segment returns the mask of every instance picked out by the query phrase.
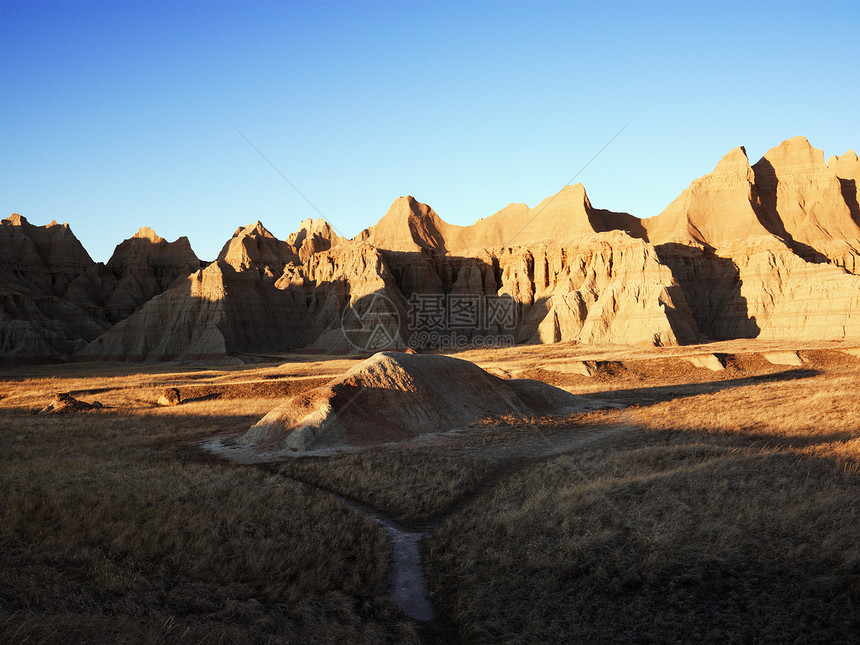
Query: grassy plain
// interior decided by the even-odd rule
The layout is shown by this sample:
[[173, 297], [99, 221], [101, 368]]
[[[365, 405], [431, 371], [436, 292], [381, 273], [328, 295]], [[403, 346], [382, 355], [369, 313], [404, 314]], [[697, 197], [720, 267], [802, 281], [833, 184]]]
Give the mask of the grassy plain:
[[[802, 365], [772, 364], [761, 353], [785, 348], [737, 343], [687, 349], [532, 347], [458, 354], [506, 376], [540, 378], [572, 391], [630, 407], [555, 419], [494, 418], [455, 436], [352, 454], [292, 459], [274, 464], [236, 465], [200, 450], [199, 439], [241, 432], [273, 407], [279, 398], [316, 385], [355, 364], [348, 358], [292, 357], [279, 364], [228, 367], [81, 365], [8, 369], [0, 375], [0, 484], [5, 492], [0, 514], [0, 638], [5, 642], [395, 642], [425, 639], [429, 634], [400, 614], [386, 593], [390, 548], [379, 525], [338, 498], [354, 499], [405, 523], [428, 529], [424, 563], [435, 609], [447, 629], [428, 637], [459, 642], [786, 642], [855, 642], [860, 632], [860, 359], [836, 345], [801, 348]], [[75, 414], [34, 416], [57, 391], [104, 403], [105, 409]], [[727, 369], [715, 372], [692, 365], [682, 355], [715, 351]], [[171, 409], [154, 405], [163, 387], [178, 387], [186, 402]], [[566, 369], [581, 361], [592, 366], [591, 377]]]

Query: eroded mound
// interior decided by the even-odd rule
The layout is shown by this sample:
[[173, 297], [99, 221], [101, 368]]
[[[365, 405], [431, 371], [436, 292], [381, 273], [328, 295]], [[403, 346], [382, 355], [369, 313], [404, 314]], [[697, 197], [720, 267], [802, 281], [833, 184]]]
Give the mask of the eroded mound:
[[510, 414], [531, 415], [557, 415], [588, 407], [594, 403], [555, 387], [537, 381], [497, 378], [470, 362], [445, 356], [382, 352], [358, 364], [342, 376], [323, 386], [295, 396], [271, 411], [242, 436], [242, 443], [273, 449], [309, 450], [339, 446], [358, 446], [410, 439], [423, 434], [461, 428], [487, 416]]

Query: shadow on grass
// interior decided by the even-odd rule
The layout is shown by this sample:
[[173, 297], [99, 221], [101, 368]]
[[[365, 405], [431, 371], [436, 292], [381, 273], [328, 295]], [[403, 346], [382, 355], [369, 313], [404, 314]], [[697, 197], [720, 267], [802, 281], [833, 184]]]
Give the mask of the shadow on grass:
[[774, 373], [750, 376], [722, 381], [712, 381], [615, 390], [608, 390], [600, 392], [591, 392], [581, 395], [587, 398], [594, 398], [614, 402], [621, 402], [633, 405], [645, 406], [686, 397], [691, 397], [736, 388], [753, 386], [767, 383], [784, 382], [815, 377], [822, 373], [811, 369], [792, 369]]
[[[759, 431], [752, 429], [721, 431], [715, 430], [708, 432], [693, 427], [680, 425], [674, 427], [670, 427], [649, 431], [653, 433], [664, 433], [668, 437], [683, 438], [698, 437], [703, 441], [712, 442], [716, 445], [726, 444], [736, 448], [743, 448], [767, 450], [791, 450], [846, 441], [856, 438], [857, 434], [849, 430], [838, 432], [831, 432], [824, 434], [777, 434], [763, 430]], [[820, 457], [830, 459], [826, 454]]]
[[185, 399], [181, 403], [189, 403], [207, 401], [216, 399], [221, 398], [222, 394], [221, 392], [214, 392], [196, 397]]

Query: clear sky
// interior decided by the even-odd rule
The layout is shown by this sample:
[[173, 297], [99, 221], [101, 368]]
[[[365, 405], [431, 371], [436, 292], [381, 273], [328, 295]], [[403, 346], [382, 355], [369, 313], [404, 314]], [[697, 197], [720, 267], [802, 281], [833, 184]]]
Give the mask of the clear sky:
[[468, 224], [513, 202], [537, 203], [566, 184], [626, 124], [630, 124], [575, 180], [583, 183], [594, 206], [655, 216], [695, 178], [710, 171], [733, 146], [745, 145], [752, 162], [785, 139], [801, 133], [828, 156], [860, 148], [859, 2], [578, 3], [488, 2], [2, 2], [0, 12], [0, 216], [21, 212], [31, 223], [68, 222], [95, 260], [107, 261], [116, 244], [148, 225], [169, 241], [186, 234], [199, 257], [212, 260], [237, 227], [260, 220], [281, 239], [317, 213], [234, 128], [250, 140], [344, 236], [352, 236], [379, 219], [398, 195], [412, 194], [451, 223]]

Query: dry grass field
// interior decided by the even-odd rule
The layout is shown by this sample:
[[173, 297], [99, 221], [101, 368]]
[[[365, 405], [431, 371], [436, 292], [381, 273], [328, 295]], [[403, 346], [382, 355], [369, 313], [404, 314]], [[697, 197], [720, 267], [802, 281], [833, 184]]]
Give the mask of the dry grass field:
[[[239, 434], [285, 397], [315, 386], [354, 365], [354, 358], [290, 357], [277, 364], [222, 367], [75, 365], [7, 369], [0, 373], [0, 485], [0, 639], [4, 642], [418, 642], [857, 642], [860, 636], [860, 359], [840, 345], [794, 348], [802, 365], [773, 364], [761, 355], [783, 348], [736, 342], [697, 348], [580, 348], [562, 345], [457, 354], [508, 376], [540, 378], [579, 394], [629, 406], [559, 419], [492, 418], [456, 435], [355, 453], [240, 466], [200, 449], [201, 439]], [[428, 533], [424, 546], [425, 571], [438, 621], [430, 627], [403, 617], [388, 594], [390, 546], [380, 525], [348, 503], [350, 499]], [[105, 408], [76, 414], [33, 415], [60, 391]], [[693, 365], [682, 354], [715, 353], [726, 369], [715, 371]], [[184, 404], [163, 409], [154, 403], [165, 386], [179, 388]], [[565, 367], [581, 361], [593, 367], [590, 377]]]
[[[193, 383], [232, 376], [232, 380], [246, 380], [248, 373], [202, 371], [133, 373], [125, 367], [96, 369], [58, 368], [56, 377], [11, 378], [0, 385], [0, 455], [3, 498], [0, 518], [0, 639], [4, 642], [129, 642], [396, 642], [417, 640], [414, 629], [386, 596], [389, 549], [384, 535], [374, 521], [327, 495], [294, 481], [253, 468], [241, 468], [207, 455], [187, 442], [253, 423], [273, 405], [272, 398], [200, 398], [174, 408], [154, 407], [161, 386]], [[106, 408], [78, 414], [32, 415], [58, 391], [71, 391], [84, 401], [99, 400]]]

